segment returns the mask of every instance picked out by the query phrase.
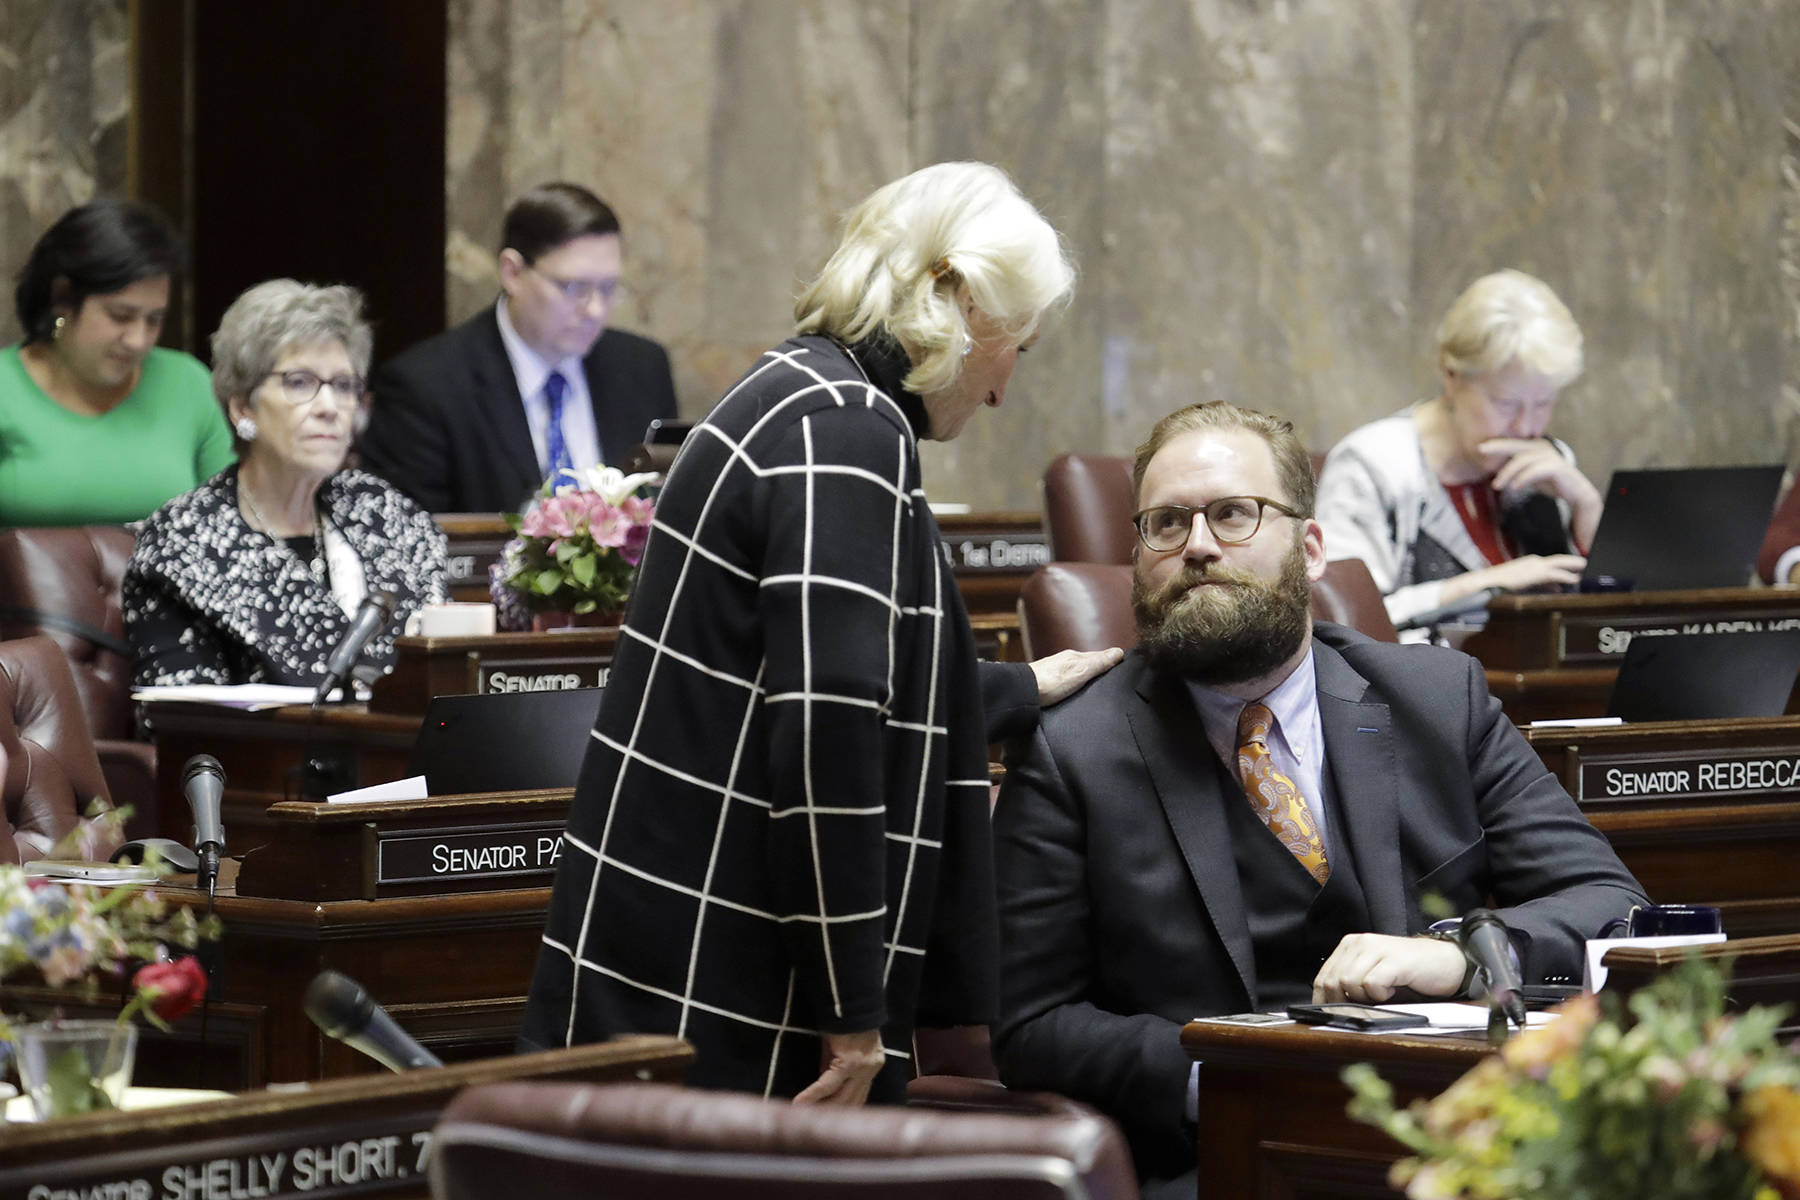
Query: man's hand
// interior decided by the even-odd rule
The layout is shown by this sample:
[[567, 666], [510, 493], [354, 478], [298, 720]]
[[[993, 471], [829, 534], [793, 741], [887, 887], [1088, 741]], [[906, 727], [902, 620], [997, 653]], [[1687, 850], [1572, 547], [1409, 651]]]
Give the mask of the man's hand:
[[824, 1104], [855, 1107], [865, 1104], [873, 1080], [884, 1064], [884, 1052], [879, 1029], [861, 1032], [838, 1034], [826, 1033], [823, 1038], [821, 1077], [793, 1098], [795, 1104]]
[[1314, 977], [1313, 1003], [1348, 1001], [1368, 1003], [1386, 1003], [1402, 986], [1424, 996], [1447, 997], [1456, 993], [1465, 975], [1466, 961], [1461, 948], [1454, 943], [1431, 938], [1362, 933], [1345, 936]]
[[1573, 586], [1579, 584], [1586, 560], [1578, 555], [1558, 554], [1554, 555], [1524, 555], [1469, 574], [1470, 578], [1479, 582], [1479, 586], [1498, 586], [1510, 592], [1523, 590], [1547, 584]]
[[1067, 697], [1086, 683], [1121, 662], [1125, 654], [1122, 649], [1114, 647], [1092, 652], [1068, 650], [1034, 661], [1030, 664], [1036, 678], [1041, 706], [1049, 706]]

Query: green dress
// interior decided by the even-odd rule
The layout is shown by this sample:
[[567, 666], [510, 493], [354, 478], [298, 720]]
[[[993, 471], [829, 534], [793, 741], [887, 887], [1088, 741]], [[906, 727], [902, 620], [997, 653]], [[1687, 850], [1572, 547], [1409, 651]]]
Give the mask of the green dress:
[[51, 400], [28, 375], [16, 346], [0, 350], [0, 527], [19, 527], [118, 524], [143, 519], [169, 499], [195, 488], [235, 460], [230, 434], [212, 393], [207, 368], [186, 353], [162, 348], [151, 349], [137, 387], [114, 409], [99, 417], [74, 414]]

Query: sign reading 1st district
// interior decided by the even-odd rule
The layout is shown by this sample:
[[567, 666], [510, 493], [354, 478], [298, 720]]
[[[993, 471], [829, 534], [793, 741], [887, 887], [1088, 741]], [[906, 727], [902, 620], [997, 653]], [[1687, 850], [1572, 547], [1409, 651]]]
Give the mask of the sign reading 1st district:
[[67, 1173], [48, 1168], [0, 1169], [0, 1199], [19, 1200], [281, 1200], [286, 1197], [346, 1197], [424, 1191], [435, 1111], [378, 1122], [358, 1122], [354, 1137], [343, 1124], [110, 1154], [96, 1152]]

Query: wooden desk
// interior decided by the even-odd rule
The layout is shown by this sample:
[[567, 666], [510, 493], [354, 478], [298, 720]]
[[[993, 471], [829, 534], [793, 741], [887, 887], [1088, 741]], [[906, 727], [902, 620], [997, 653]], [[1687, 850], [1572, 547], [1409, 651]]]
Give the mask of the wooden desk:
[[1722, 908], [1727, 933], [1734, 937], [1800, 932], [1800, 761], [1800, 715], [1771, 718], [1655, 723], [1581, 729], [1527, 729], [1525, 737], [1655, 900], [1713, 904]]
[[[1437, 1094], [1490, 1051], [1480, 1038], [1365, 1035], [1297, 1025], [1238, 1027], [1195, 1021], [1183, 1028], [1182, 1044], [1202, 1065], [1199, 1072], [1198, 1160], [1204, 1198], [1348, 1198], [1399, 1197], [1386, 1186], [1387, 1170], [1405, 1152], [1385, 1134], [1346, 1115], [1349, 1091], [1338, 1079], [1344, 1065], [1369, 1061], [1395, 1088], [1397, 1105]], [[1800, 937], [1751, 939], [1698, 948], [1705, 958], [1735, 957], [1739, 966], [1730, 992], [1735, 1004], [1791, 1002], [1800, 997]], [[1627, 993], [1683, 960], [1683, 950], [1619, 949], [1607, 952], [1608, 990]]]
[[[271, 841], [223, 868], [215, 907], [224, 927], [223, 939], [201, 956], [212, 965], [213, 985], [206, 1014], [189, 1014], [169, 1034], [145, 1027], [140, 1034], [141, 1084], [239, 1089], [371, 1072], [381, 1068], [361, 1054], [319, 1033], [301, 1007], [307, 985], [324, 968], [340, 970], [365, 986], [403, 1028], [447, 1061], [506, 1054], [512, 1049], [537, 955], [571, 793], [564, 791], [496, 794], [362, 805], [278, 804], [269, 809]], [[14, 987], [7, 990], [7, 1010], [41, 1014], [56, 1006], [100, 1016], [117, 1010], [116, 996], [73, 1005], [68, 992]], [[167, 886], [162, 890], [197, 909], [205, 900], [190, 887]]]
[[85, 1114], [42, 1124], [8, 1126], [0, 1136], [5, 1152], [0, 1171], [0, 1200], [32, 1200], [75, 1196], [228, 1200], [281, 1196], [427, 1198], [430, 1134], [443, 1108], [462, 1088], [484, 1083], [528, 1079], [585, 1081], [678, 1080], [695, 1055], [688, 1043], [669, 1037], [641, 1037], [564, 1050], [488, 1059], [436, 1069], [324, 1082], [300, 1090], [260, 1091], [171, 1108]]
[[[1018, 592], [1032, 571], [1051, 560], [1039, 514], [1031, 512], [939, 514], [938, 525], [977, 638], [978, 654], [1000, 661], [1020, 661], [1017, 610]], [[449, 540], [449, 576], [453, 599], [476, 601], [489, 600], [488, 571], [511, 534], [498, 514], [436, 514], [435, 518]]]
[[1519, 723], [1545, 718], [1602, 715], [1619, 665], [1632, 637], [1684, 632], [1748, 632], [1800, 627], [1800, 589], [1749, 587], [1658, 592], [1498, 596], [1489, 603], [1487, 626], [1461, 639], [1458, 646], [1487, 666], [1490, 689], [1500, 698], [1509, 717]]

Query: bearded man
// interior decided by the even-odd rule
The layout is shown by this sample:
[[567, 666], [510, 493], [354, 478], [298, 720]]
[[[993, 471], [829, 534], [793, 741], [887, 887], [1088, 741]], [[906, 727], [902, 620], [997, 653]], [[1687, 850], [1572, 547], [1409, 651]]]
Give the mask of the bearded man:
[[1438, 895], [1459, 913], [1491, 902], [1510, 928], [1526, 981], [1580, 979], [1583, 941], [1645, 899], [1640, 886], [1503, 715], [1477, 662], [1453, 650], [1383, 643], [1308, 617], [1309, 590], [1326, 563], [1309, 458], [1287, 421], [1225, 403], [1189, 406], [1161, 420], [1136, 455], [1134, 605], [1141, 643], [1123, 664], [1053, 710], [1009, 768], [994, 818], [1001, 919], [1001, 1019], [994, 1029], [997, 1064], [1008, 1086], [1056, 1090], [1109, 1112], [1127, 1132], [1148, 1195], [1195, 1195], [1196, 1067], [1178, 1042], [1182, 1023], [1199, 1016], [1280, 1009], [1293, 1002], [1459, 996], [1470, 982], [1459, 946], [1429, 935], [1422, 899]]

